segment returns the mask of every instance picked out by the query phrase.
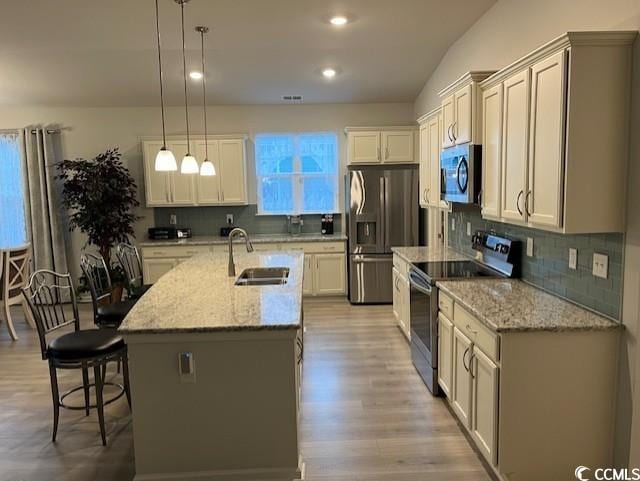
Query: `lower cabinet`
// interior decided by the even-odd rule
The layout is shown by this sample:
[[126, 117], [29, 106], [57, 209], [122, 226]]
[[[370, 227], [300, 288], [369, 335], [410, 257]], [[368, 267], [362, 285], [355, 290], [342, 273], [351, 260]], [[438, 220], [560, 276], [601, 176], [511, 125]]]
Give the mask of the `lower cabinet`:
[[[312, 260], [313, 278], [312, 295], [341, 295], [345, 293], [346, 281], [346, 258], [345, 254], [314, 254]], [[305, 279], [309, 276], [305, 271]], [[305, 258], [310, 256], [306, 254]]]
[[497, 465], [497, 441], [498, 391], [498, 367], [492, 360], [481, 351], [473, 348], [469, 363], [469, 372], [472, 380], [471, 421], [471, 434], [478, 448], [489, 462], [493, 465]]
[[[394, 266], [392, 272], [393, 302], [393, 312], [398, 326], [409, 342], [410, 340], [410, 285], [406, 276], [401, 271], [406, 272], [406, 266], [403, 265], [404, 261], [397, 259], [395, 255], [394, 260]], [[400, 267], [400, 271], [396, 266]]]
[[472, 345], [470, 340], [454, 325], [453, 332], [453, 383], [450, 400], [453, 408], [463, 425], [468, 428], [470, 426], [471, 402], [471, 378], [467, 362]]
[[451, 394], [453, 372], [452, 370], [453, 362], [453, 324], [442, 313], [439, 316], [438, 350], [439, 355], [438, 364], [438, 382], [444, 393], [448, 398]]
[[153, 258], [149, 259], [145, 259], [143, 263], [143, 268], [144, 282], [148, 284], [152, 284], [156, 282], [166, 273], [178, 264], [177, 259], [171, 258], [162, 258], [156, 259]]

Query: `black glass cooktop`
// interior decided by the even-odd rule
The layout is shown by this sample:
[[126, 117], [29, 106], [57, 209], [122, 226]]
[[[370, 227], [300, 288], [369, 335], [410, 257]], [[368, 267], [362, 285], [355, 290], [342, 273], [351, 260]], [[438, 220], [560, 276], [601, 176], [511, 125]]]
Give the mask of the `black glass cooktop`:
[[425, 262], [413, 263], [414, 268], [420, 271], [420, 274], [427, 278], [426, 280], [434, 281], [455, 278], [490, 277], [501, 277], [500, 273], [477, 263], [472, 261], [443, 261], [441, 262]]

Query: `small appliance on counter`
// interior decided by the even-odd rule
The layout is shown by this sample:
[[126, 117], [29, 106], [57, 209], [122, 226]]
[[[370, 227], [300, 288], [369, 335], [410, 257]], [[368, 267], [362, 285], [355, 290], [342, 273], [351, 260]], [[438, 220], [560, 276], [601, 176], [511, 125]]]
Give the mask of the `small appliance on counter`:
[[153, 227], [148, 229], [148, 235], [149, 239], [154, 240], [162, 240], [177, 239], [192, 238], [192, 233], [191, 228], [179, 227]]
[[304, 221], [300, 215], [288, 215], [287, 218], [287, 225], [288, 233], [295, 236], [300, 235], [302, 231], [302, 226], [304, 225]]
[[334, 235], [334, 221], [333, 214], [323, 214], [321, 220], [321, 234], [326, 235]]
[[411, 352], [413, 364], [429, 390], [436, 396], [440, 394], [437, 378], [438, 360], [438, 288], [435, 282], [441, 280], [467, 278], [505, 278], [518, 277], [520, 273], [519, 263], [521, 246], [521, 242], [478, 230], [472, 238], [472, 248], [482, 254], [474, 260], [421, 262], [415, 263], [409, 269], [410, 295], [410, 308]]

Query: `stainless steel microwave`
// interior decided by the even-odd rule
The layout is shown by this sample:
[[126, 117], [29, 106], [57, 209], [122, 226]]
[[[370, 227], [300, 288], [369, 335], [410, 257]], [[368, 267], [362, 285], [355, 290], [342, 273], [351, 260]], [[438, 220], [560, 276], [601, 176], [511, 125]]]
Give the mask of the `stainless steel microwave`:
[[481, 186], [481, 146], [472, 143], [444, 149], [441, 154], [441, 198], [446, 201], [456, 203], [463, 203], [470, 204], [479, 203], [479, 197]]

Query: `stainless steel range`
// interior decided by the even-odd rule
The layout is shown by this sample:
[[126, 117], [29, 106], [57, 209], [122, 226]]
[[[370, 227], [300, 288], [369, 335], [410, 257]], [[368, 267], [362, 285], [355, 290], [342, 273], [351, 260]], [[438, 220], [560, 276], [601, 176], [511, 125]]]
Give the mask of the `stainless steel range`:
[[413, 263], [409, 271], [410, 289], [410, 317], [412, 361], [418, 372], [433, 395], [440, 395], [440, 389], [437, 381], [438, 339], [438, 289], [435, 283], [440, 280], [485, 277], [519, 277], [520, 242], [478, 230], [472, 238], [472, 247], [481, 254], [474, 260]]

